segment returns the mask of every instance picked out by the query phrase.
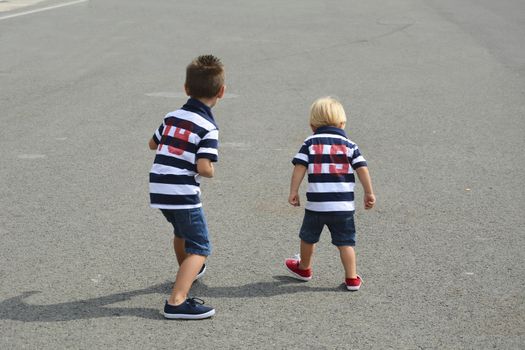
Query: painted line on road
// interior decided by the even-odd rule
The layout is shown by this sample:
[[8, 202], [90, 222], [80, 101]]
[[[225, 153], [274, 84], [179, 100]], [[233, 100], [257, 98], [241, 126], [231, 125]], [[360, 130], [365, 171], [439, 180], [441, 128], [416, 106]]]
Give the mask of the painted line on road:
[[32, 6], [40, 2], [44, 1], [46, 0], [0, 0], [0, 12], [6, 12], [20, 9], [28, 6]]
[[37, 159], [42, 159], [47, 157], [46, 155], [42, 154], [21, 154], [17, 156], [19, 157], [17, 158], [22, 159], [30, 159], [28, 160]]
[[[174, 98], [188, 98], [187, 94], [186, 94], [182, 92], [174, 92], [167, 91], [163, 92], [156, 92], [146, 93], [145, 95], [149, 97], [155, 97]], [[230, 99], [239, 97], [239, 95], [231, 93], [225, 93], [225, 94], [222, 99]]]
[[67, 6], [69, 6], [89, 1], [90, 0], [75, 0], [77, 1], [72, 1], [70, 2], [52, 6], [47, 7], [28, 11], [17, 13], [11, 15], [3, 16], [0, 17], [0, 21], [6, 19], [22, 16], [35, 13], [51, 10]]
[[239, 150], [250, 148], [250, 145], [246, 143], [240, 142], [220, 142], [220, 147], [232, 148], [237, 149], [241, 149]]

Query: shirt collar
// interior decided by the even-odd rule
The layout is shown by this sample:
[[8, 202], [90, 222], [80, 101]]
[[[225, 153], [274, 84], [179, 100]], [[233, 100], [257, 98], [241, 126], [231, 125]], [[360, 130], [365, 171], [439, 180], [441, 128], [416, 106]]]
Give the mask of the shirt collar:
[[342, 136], [346, 138], [347, 137], [345, 132], [344, 130], [337, 127], [331, 126], [324, 126], [317, 128], [315, 132], [314, 133], [315, 135], [320, 134], [326, 133], [330, 134], [334, 134]]
[[196, 113], [198, 114], [212, 123], [217, 127], [215, 120], [210, 107], [206, 105], [202, 102], [195, 98], [191, 97], [190, 97], [187, 102], [183, 105], [182, 109], [185, 110]]

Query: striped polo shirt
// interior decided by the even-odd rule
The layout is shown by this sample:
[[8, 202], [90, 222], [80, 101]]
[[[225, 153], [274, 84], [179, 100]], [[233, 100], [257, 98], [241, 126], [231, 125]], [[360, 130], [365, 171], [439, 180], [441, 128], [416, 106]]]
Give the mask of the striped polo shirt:
[[190, 98], [182, 108], [166, 115], [163, 122], [153, 135], [153, 139], [158, 146], [154, 162], [149, 175], [149, 186], [151, 207], [165, 209], [187, 209], [201, 207], [200, 194], [200, 177], [197, 172], [196, 163], [199, 158], [206, 158], [213, 162], [218, 161], [218, 129], [210, 108], [195, 98]]
[[305, 209], [310, 211], [337, 214], [353, 213], [355, 209], [354, 200], [354, 191], [355, 181], [354, 170], [368, 164], [360, 152], [358, 146], [347, 138], [343, 129], [330, 126], [324, 126], [318, 128], [313, 135], [307, 138], [297, 154], [292, 161], [293, 165], [300, 164], [307, 167], [308, 178], [307, 201]]

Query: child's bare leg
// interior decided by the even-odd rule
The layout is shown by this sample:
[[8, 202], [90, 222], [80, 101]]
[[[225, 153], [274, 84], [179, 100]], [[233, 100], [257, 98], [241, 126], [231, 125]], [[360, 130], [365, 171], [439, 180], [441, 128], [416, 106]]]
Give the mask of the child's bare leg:
[[345, 270], [345, 278], [357, 278], [356, 265], [356, 257], [354, 249], [352, 246], [339, 246], [338, 248], [340, 252], [340, 257]]
[[315, 246], [315, 244], [311, 244], [301, 240], [300, 249], [300, 253], [301, 261], [300, 259], [299, 269], [303, 270], [311, 268], [312, 258], [314, 252]]
[[173, 241], [174, 250], [176, 255], [179, 266], [181, 266], [183, 261], [187, 256], [186, 252], [185, 251], [185, 239], [181, 238], [175, 236], [174, 240]]
[[178, 271], [174, 286], [171, 295], [168, 300], [168, 303], [172, 305], [178, 305], [184, 302], [187, 298], [190, 289], [199, 271], [206, 260], [206, 256], [199, 255], [193, 254], [187, 254], [186, 258], [183, 261]]

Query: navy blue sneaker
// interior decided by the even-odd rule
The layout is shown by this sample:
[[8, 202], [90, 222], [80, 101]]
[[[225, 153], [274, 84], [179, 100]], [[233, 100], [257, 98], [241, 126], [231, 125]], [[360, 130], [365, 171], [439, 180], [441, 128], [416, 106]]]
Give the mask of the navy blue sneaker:
[[205, 274], [206, 270], [206, 264], [203, 264], [203, 265], [200, 270], [194, 281], [198, 280], [200, 278]]
[[171, 305], [166, 301], [164, 308], [164, 317], [168, 319], [186, 319], [195, 320], [209, 318], [215, 314], [215, 309], [211, 307], [204, 306], [204, 301], [200, 299], [196, 298], [187, 298], [186, 301], [179, 305], [175, 306]]

